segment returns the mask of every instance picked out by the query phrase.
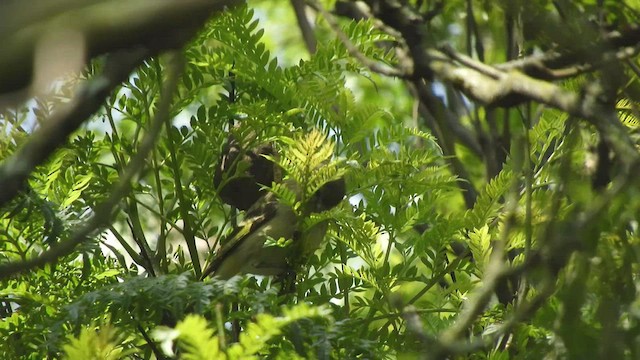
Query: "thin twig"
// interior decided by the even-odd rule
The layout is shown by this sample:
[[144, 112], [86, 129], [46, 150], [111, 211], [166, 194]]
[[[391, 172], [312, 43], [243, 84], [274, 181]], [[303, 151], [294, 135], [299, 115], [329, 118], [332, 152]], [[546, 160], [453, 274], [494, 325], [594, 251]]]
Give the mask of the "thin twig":
[[512, 190], [508, 197], [505, 205], [506, 221], [499, 240], [495, 242], [492, 250], [491, 257], [484, 274], [482, 287], [476, 291], [466, 305], [461, 311], [456, 322], [441, 334], [439, 338], [442, 343], [448, 348], [455, 342], [459, 340], [479, 315], [483, 312], [490, 300], [500, 280], [505, 278], [505, 274], [509, 272], [509, 267], [505, 262], [504, 252], [513, 223], [515, 219], [519, 199], [518, 192], [518, 183], [515, 179], [512, 183]]
[[138, 330], [147, 343], [151, 350], [154, 355], [155, 355], [156, 359], [162, 360], [167, 359], [167, 358], [161, 350], [155, 343], [153, 340], [140, 324], [138, 323], [136, 326]]
[[449, 44], [445, 44], [440, 47], [440, 50], [449, 57], [465, 66], [476, 70], [497, 80], [503, 77], [504, 73], [489, 65], [487, 65], [468, 56], [455, 51]]
[[386, 76], [390, 76], [402, 78], [408, 78], [409, 74], [405, 72], [389, 66], [385, 66], [368, 58], [363, 54], [360, 51], [351, 41], [347, 35], [341, 29], [334, 16], [327, 11], [324, 7], [314, 0], [307, 0], [308, 4], [317, 11], [320, 12], [336, 35], [346, 48], [350, 55], [355, 58], [372, 71]]

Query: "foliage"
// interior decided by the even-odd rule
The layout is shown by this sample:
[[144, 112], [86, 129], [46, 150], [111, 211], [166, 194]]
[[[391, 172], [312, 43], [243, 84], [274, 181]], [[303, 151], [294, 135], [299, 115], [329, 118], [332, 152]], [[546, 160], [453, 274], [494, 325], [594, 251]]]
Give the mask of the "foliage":
[[[225, 350], [224, 341], [224, 336], [215, 336], [215, 332], [207, 328], [207, 321], [202, 317], [195, 315], [188, 315], [176, 325], [175, 330], [159, 328], [156, 332], [156, 339], [162, 343], [167, 353], [172, 353], [172, 344], [175, 339], [185, 352], [184, 359], [242, 359], [255, 358], [256, 353], [265, 348], [269, 348], [269, 340], [281, 334], [284, 327], [306, 318], [328, 316], [327, 312], [318, 307], [312, 308], [304, 304], [300, 304], [292, 308], [283, 310], [283, 316], [277, 317], [267, 314], [259, 314], [254, 321], [249, 323], [246, 329], [241, 335], [238, 342], [230, 345]], [[273, 355], [285, 358], [300, 358], [293, 349], [285, 347], [272, 347]]]
[[103, 360], [120, 359], [127, 355], [132, 353], [132, 351], [125, 352], [116, 344], [118, 341], [113, 329], [108, 325], [100, 327], [100, 333], [86, 327], [83, 327], [78, 338], [72, 338], [70, 342], [64, 346], [65, 357], [69, 359], [99, 359]]
[[[383, 78], [354, 55], [354, 51], [379, 65], [393, 67], [408, 60], [390, 48], [403, 43], [376, 18], [338, 22], [350, 45], [334, 33], [327, 18], [317, 20], [318, 50], [307, 59], [289, 63], [292, 54], [269, 50], [265, 44], [279, 41], [265, 37], [258, 18], [277, 10], [276, 4], [262, 5], [260, 16], [246, 5], [213, 18], [182, 51], [185, 67], [169, 110], [170, 120], [107, 225], [87, 237], [73, 252], [37, 269], [1, 280], [0, 351], [1, 358], [141, 358], [228, 359], [251, 358], [465, 358], [481, 359], [590, 358], [603, 353], [618, 358], [638, 358], [637, 276], [640, 241], [637, 231], [640, 197], [629, 167], [605, 144], [603, 130], [561, 111], [527, 102], [509, 108], [485, 107], [471, 102], [448, 83], [430, 82], [428, 88], [442, 90], [442, 110], [431, 109], [436, 127], [404, 89], [419, 93], [420, 80]], [[24, 191], [3, 208], [0, 217], [0, 259], [3, 264], [34, 258], [74, 235], [112, 194], [157, 118], [171, 63], [166, 55], [150, 57], [111, 94], [98, 112], [31, 174]], [[306, 217], [306, 223], [328, 221], [325, 243], [294, 273], [272, 278], [247, 275], [224, 281], [214, 278], [199, 281], [202, 263], [245, 215], [221, 202], [212, 178], [229, 133], [256, 144], [273, 143], [278, 154], [271, 157], [286, 177], [303, 186], [303, 201], [332, 180], [345, 177], [348, 196], [334, 209]], [[8, 156], [30, 139], [28, 126], [43, 126], [54, 111], [70, 100], [75, 84], [99, 77], [106, 60], [98, 57], [80, 74], [66, 76], [52, 92], [2, 115], [1, 155]], [[513, 16], [509, 2], [475, 2], [474, 41], [494, 39], [493, 47], [506, 42], [501, 25], [492, 19]], [[425, 43], [445, 38], [458, 47], [473, 41], [457, 33], [464, 1], [441, 2]], [[619, 115], [623, 132], [637, 148], [637, 101], [632, 98], [638, 74], [628, 74], [629, 80], [610, 105]], [[521, 51], [552, 48], [568, 40], [525, 21]], [[474, 150], [473, 141], [446, 141], [455, 131], [445, 131], [442, 121], [452, 114], [484, 152]], [[573, 79], [559, 82], [563, 89], [587, 92], [581, 84], [596, 83], [596, 76], [580, 74]], [[613, 2], [605, 2], [613, 23], [633, 23], [635, 18]], [[501, 61], [506, 48], [468, 49], [487, 62]], [[281, 201], [296, 205], [296, 196], [282, 184], [267, 186]], [[597, 11], [591, 1], [564, 9], [587, 19]], [[546, 3], [534, 2], [525, 6], [536, 18], [551, 11]], [[408, 1], [427, 19], [433, 2]], [[605, 158], [611, 160], [603, 183], [599, 177]], [[473, 204], [464, 203], [471, 190], [475, 191]], [[579, 19], [566, 26], [580, 27]], [[556, 17], [544, 22], [556, 26]]]

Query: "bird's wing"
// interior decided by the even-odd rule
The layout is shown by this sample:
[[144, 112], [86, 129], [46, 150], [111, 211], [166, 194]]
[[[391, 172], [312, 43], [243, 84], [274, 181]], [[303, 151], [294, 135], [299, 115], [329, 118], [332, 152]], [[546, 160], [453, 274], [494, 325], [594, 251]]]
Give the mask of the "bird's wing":
[[272, 193], [268, 193], [246, 212], [245, 218], [233, 232], [229, 236], [230, 240], [225, 243], [220, 249], [211, 263], [202, 274], [201, 280], [215, 272], [228, 257], [231, 254], [239, 248], [248, 235], [257, 231], [274, 217], [278, 208], [278, 203], [277, 199]]

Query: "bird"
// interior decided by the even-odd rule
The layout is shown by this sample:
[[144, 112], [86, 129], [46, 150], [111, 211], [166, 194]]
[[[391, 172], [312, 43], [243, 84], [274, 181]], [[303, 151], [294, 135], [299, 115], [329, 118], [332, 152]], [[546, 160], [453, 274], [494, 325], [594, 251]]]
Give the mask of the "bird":
[[[306, 216], [328, 210], [338, 205], [345, 195], [346, 184], [344, 178], [340, 178], [328, 182], [318, 189], [302, 206], [302, 214], [297, 214], [292, 207], [279, 199], [277, 195], [269, 191], [247, 210], [244, 220], [230, 233], [230, 239], [218, 251], [215, 257], [202, 273], [201, 280], [212, 275], [220, 279], [226, 280], [236, 275], [249, 273], [258, 275], [271, 276], [279, 275], [291, 269], [291, 263], [309, 255], [319, 247], [324, 237], [328, 227], [328, 220], [323, 220], [313, 225], [302, 234], [302, 220]], [[295, 194], [299, 201], [301, 196], [300, 187], [292, 180], [285, 180], [284, 185]], [[285, 240], [284, 246], [279, 246], [279, 242], [270, 246], [266, 244], [268, 239]]]
[[[273, 156], [275, 152], [273, 146], [268, 143], [261, 144], [251, 149], [245, 149], [234, 135], [230, 133], [224, 146], [214, 174], [213, 183], [218, 192], [219, 197], [223, 202], [240, 210], [247, 210], [259, 200], [265, 193], [264, 187], [270, 186], [275, 179], [275, 164], [265, 156]], [[251, 133], [246, 138], [255, 138], [255, 134]]]

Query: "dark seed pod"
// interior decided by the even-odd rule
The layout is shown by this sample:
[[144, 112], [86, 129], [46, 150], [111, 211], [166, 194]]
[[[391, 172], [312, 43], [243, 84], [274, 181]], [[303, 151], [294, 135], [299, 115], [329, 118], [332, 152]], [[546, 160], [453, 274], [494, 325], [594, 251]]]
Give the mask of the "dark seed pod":
[[314, 209], [311, 209], [311, 212], [320, 212], [329, 210], [336, 206], [344, 199], [346, 191], [346, 184], [344, 178], [340, 178], [335, 180], [327, 182], [314, 194], [311, 202], [314, 206]]
[[274, 179], [274, 163], [262, 155], [273, 156], [275, 152], [271, 144], [263, 144], [248, 150], [243, 148], [243, 145], [232, 135], [230, 135], [224, 147], [221, 157], [215, 171], [213, 182], [221, 199], [227, 204], [242, 210], [247, 210], [265, 193], [260, 186], [270, 186]]

